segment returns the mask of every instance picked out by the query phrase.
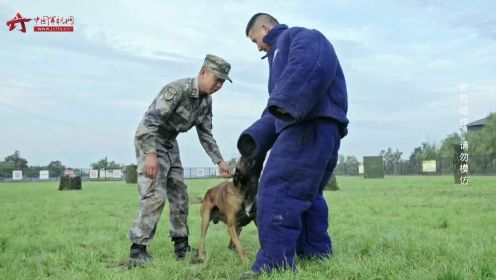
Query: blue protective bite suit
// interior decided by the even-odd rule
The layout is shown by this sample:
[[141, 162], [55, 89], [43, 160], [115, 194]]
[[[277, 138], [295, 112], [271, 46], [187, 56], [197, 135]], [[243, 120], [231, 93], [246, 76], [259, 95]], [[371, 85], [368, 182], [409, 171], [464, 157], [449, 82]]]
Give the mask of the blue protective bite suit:
[[328, 226], [328, 208], [323, 196], [323, 189], [332, 174], [337, 162], [340, 139], [347, 134], [347, 94], [344, 76], [337, 57], [331, 44], [320, 32], [299, 27], [289, 28], [285, 25], [277, 25], [262, 39], [271, 47], [268, 53], [269, 65], [269, 98], [267, 108], [261, 119], [243, 132], [238, 143], [238, 148], [243, 156], [258, 156], [266, 153], [268, 149], [272, 148], [261, 178], [258, 194], [257, 209], [260, 249], [251, 270], [256, 272], [288, 267], [293, 268], [295, 254], [301, 258], [316, 257], [324, 257], [332, 255], [332, 242], [327, 232]]

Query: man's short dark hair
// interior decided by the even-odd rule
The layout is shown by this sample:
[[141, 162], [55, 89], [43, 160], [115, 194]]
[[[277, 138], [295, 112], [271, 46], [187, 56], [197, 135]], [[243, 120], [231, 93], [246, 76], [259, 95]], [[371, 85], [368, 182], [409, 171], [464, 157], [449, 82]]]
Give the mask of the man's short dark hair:
[[258, 18], [263, 17], [266, 22], [272, 24], [272, 25], [276, 25], [280, 23], [272, 16], [268, 14], [264, 13], [257, 13], [250, 19], [246, 27], [245, 33], [247, 37], [249, 33], [249, 32], [252, 28]]

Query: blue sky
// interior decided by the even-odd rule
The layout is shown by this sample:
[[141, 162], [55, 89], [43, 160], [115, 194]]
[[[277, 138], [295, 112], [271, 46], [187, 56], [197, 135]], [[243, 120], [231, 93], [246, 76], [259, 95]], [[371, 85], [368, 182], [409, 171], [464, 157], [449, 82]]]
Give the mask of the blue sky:
[[[214, 133], [225, 159], [237, 156], [236, 141], [240, 132], [258, 118], [267, 100], [267, 62], [243, 33], [247, 22], [255, 12], [268, 12], [284, 24], [319, 29], [334, 45], [347, 79], [349, 103], [350, 134], [342, 141], [341, 154], [357, 156], [374, 155], [390, 146], [403, 152], [404, 159], [423, 141], [438, 143], [449, 134], [459, 130], [460, 112], [460, 84], [468, 85], [470, 122], [482, 118], [495, 111], [496, 95], [496, 1], [439, 1], [415, 0], [391, 1], [207, 1], [146, 1], [87, 1], [77, 5], [64, 1], [0, 1], [0, 76], [0, 160], [18, 150], [33, 165], [46, 165], [52, 160], [59, 160], [70, 167], [86, 167], [105, 156], [119, 163], [134, 163], [133, 139], [135, 130], [145, 111], [162, 86], [173, 80], [196, 75], [206, 53], [213, 53], [231, 62], [233, 84], [228, 83], [214, 95]], [[28, 32], [9, 31], [5, 23], [19, 12], [26, 17], [50, 15], [75, 17], [75, 33], [33, 33], [33, 23], [28, 23]], [[179, 137], [182, 161], [185, 167], [211, 166], [211, 162], [199, 143], [196, 132], [192, 131]]]

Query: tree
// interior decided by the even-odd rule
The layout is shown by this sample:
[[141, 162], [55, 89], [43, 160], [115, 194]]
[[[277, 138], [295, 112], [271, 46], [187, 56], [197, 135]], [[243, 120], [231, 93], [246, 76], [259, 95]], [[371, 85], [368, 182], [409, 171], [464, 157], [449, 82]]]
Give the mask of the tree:
[[27, 160], [21, 157], [20, 152], [16, 150], [13, 154], [6, 157], [5, 157], [4, 161], [8, 163], [12, 164], [15, 170], [27, 170], [28, 166], [27, 164], [28, 162]]
[[465, 138], [468, 144], [468, 153], [471, 155], [484, 155], [484, 148], [481, 144], [481, 137], [480, 133], [466, 133]]
[[423, 142], [420, 147], [416, 147], [410, 156], [410, 162], [419, 162], [423, 160], [437, 159], [439, 152], [437, 148], [435, 143], [433, 143]]
[[484, 173], [487, 172], [491, 172], [492, 166], [496, 166], [496, 113], [491, 113], [487, 118], [487, 122], [479, 133], [467, 133], [466, 138], [468, 145], [468, 151], [470, 159], [469, 160], [470, 168], [473, 170], [477, 170]]
[[[479, 142], [477, 143], [478, 149], [476, 149], [477, 155], [487, 155], [492, 157], [496, 157], [496, 113], [492, 113], [487, 117], [487, 121], [483, 128], [479, 134]], [[470, 142], [469, 145], [470, 147]]]
[[338, 158], [338, 162], [336, 168], [335, 168], [333, 173], [336, 174], [340, 174], [345, 175], [346, 165], [345, 167], [346, 163], [345, 160], [345, 156], [340, 154]]
[[358, 175], [358, 167], [359, 163], [355, 156], [349, 156], [339, 155], [337, 164], [333, 172], [333, 174], [338, 175]]
[[109, 162], [107, 158], [107, 157], [104, 158], [95, 163], [92, 163], [91, 166], [94, 169], [101, 170], [99, 169], [104, 169], [108, 170], [113, 169], [120, 169], [124, 168], [124, 165], [122, 165], [118, 164], [113, 161]]
[[462, 137], [456, 132], [449, 135], [442, 141], [441, 146], [439, 150], [439, 156], [443, 158], [452, 158], [455, 151], [453, 149], [453, 144], [457, 145], [461, 144], [462, 140]]
[[0, 161], [0, 177], [11, 177], [12, 175], [12, 171], [15, 170], [13, 163], [10, 162]]
[[395, 152], [391, 147], [390, 148], [389, 146], [387, 150], [381, 150], [380, 154], [379, 155], [383, 157], [385, 166], [385, 170], [386, 174], [397, 174], [397, 163], [400, 161], [402, 153], [397, 148]]
[[27, 160], [21, 157], [20, 152], [16, 150], [13, 154], [6, 157], [5, 157], [4, 161], [0, 161], [0, 177], [11, 177], [14, 170], [20, 170], [27, 171], [28, 167], [27, 164]]
[[58, 161], [52, 161], [48, 164], [47, 169], [49, 171], [49, 175], [52, 176], [61, 176], [66, 168], [61, 162], [57, 160]]
[[347, 156], [345, 161], [346, 169], [348, 175], [358, 175], [358, 167], [359, 163], [356, 157], [354, 156]]
[[125, 165], [116, 163], [115, 161], [110, 161], [112, 162], [109, 162], [107, 169], [122, 169], [126, 166]]
[[46, 168], [43, 166], [30, 166], [23, 175], [23, 176], [28, 177], [39, 177], [39, 174], [40, 170], [44, 170]]

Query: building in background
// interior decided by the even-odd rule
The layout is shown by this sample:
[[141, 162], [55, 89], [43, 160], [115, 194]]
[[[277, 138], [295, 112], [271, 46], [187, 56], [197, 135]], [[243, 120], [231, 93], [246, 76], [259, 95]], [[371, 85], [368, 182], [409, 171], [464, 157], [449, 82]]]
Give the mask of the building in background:
[[467, 125], [467, 132], [472, 133], [479, 133], [487, 122], [487, 116], [486, 118], [480, 119], [476, 121], [472, 122]]

